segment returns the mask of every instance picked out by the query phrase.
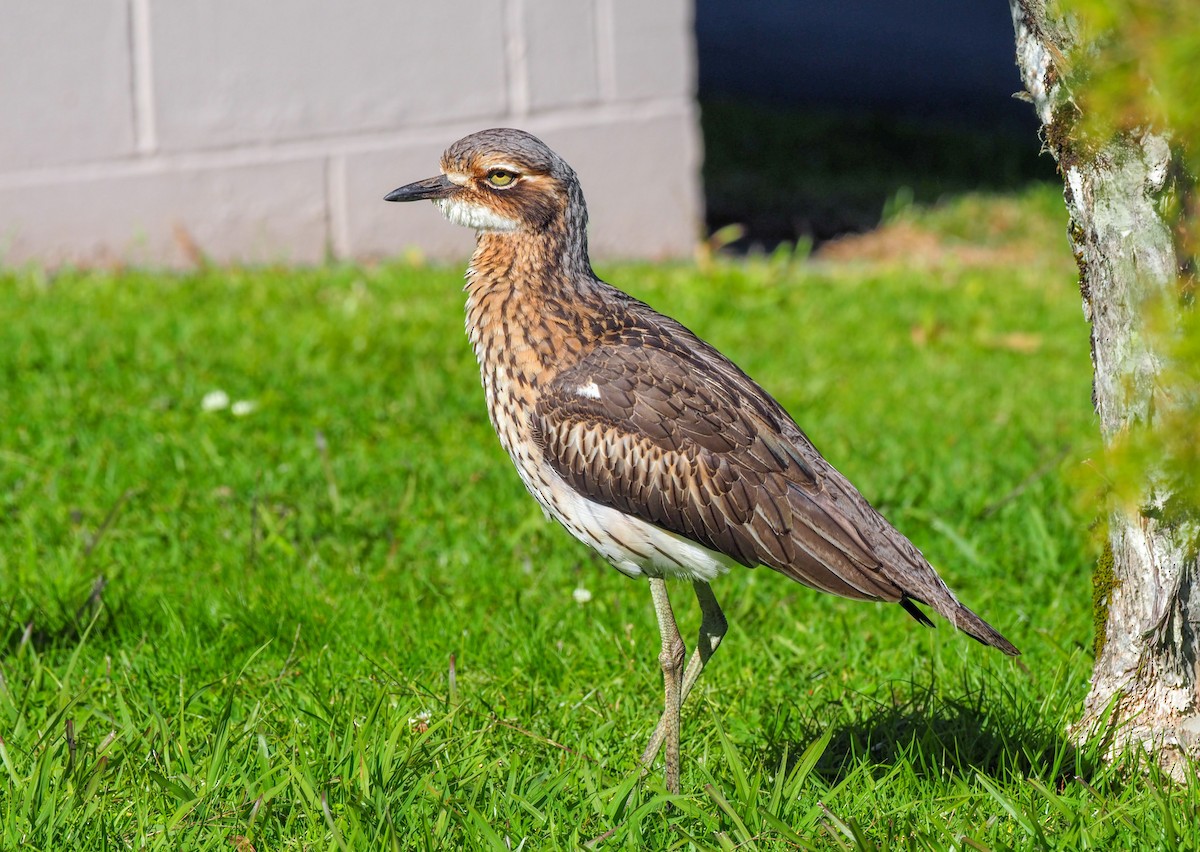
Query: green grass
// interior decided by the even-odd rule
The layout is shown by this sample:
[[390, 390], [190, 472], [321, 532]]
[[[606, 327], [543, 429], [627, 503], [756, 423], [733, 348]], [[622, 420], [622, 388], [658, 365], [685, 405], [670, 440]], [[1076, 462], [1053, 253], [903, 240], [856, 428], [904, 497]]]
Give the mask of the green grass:
[[[1089, 511], [1074, 496], [1093, 441], [1088, 343], [1070, 262], [971, 266], [950, 258], [934, 268], [805, 263], [783, 253], [743, 262], [604, 268], [607, 278], [672, 313], [724, 349], [777, 395], [830, 458], [923, 549], [965, 599], [1025, 651], [1015, 663], [947, 628], [924, 630], [896, 607], [842, 601], [806, 590], [767, 570], [736, 572], [715, 585], [732, 627], [684, 715], [683, 796], [667, 797], [657, 776], [639, 782], [636, 759], [661, 707], [657, 635], [646, 585], [622, 578], [541, 517], [491, 435], [461, 319], [461, 270], [398, 266], [199, 271], [181, 276], [135, 272], [4, 273], [0, 288], [0, 849], [571, 849], [600, 836], [602, 848], [1194, 848], [1200, 787], [1173, 789], [1133, 761], [1104, 766], [1096, 743], [1073, 749], [1063, 731], [1078, 713], [1090, 670]], [[254, 404], [249, 414], [201, 410], [214, 389]], [[689, 638], [699, 621], [689, 590], [680, 586], [674, 602]], [[108, 579], [95, 607], [87, 599], [98, 575]]]

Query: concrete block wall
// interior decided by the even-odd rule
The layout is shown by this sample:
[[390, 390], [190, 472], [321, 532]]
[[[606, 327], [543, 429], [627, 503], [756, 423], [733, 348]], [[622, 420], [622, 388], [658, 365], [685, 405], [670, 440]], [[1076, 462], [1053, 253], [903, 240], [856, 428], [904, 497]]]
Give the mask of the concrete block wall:
[[387, 205], [381, 197], [398, 185], [437, 173], [439, 154], [455, 138], [488, 126], [519, 126], [540, 136], [576, 167], [590, 204], [592, 252], [605, 257], [660, 257], [687, 254], [700, 233], [701, 205], [692, 3], [686, 0], [255, 0], [43, 0], [6, 4], [0, 49], [0, 265], [117, 264], [187, 266], [201, 255], [221, 263], [314, 263], [329, 258], [371, 259], [417, 249], [427, 256], [450, 259], [470, 253], [472, 234], [445, 222], [427, 205]]

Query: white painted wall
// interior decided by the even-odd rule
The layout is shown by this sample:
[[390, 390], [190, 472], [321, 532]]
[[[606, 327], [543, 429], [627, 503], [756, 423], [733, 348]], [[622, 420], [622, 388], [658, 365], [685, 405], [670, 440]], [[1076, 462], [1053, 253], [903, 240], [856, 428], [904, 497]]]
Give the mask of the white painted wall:
[[540, 136], [576, 167], [589, 200], [594, 254], [611, 257], [660, 257], [688, 253], [699, 233], [701, 213], [692, 3], [685, 0], [46, 0], [0, 0], [0, 265], [131, 264], [186, 266], [200, 253], [217, 262], [316, 263], [328, 257], [372, 259], [416, 248], [431, 257], [467, 255], [473, 238], [424, 206], [386, 204], [381, 197], [399, 184], [435, 174], [442, 149], [467, 132], [494, 126], [519, 126]]

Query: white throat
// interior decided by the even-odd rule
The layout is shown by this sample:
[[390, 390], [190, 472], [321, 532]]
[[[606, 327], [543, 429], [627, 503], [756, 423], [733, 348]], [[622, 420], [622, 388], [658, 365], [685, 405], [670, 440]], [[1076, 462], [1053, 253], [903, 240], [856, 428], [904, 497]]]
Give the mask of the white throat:
[[453, 223], [480, 231], [509, 232], [517, 230], [521, 224], [516, 220], [500, 216], [492, 210], [480, 205], [468, 203], [456, 198], [442, 198], [433, 200], [445, 217]]

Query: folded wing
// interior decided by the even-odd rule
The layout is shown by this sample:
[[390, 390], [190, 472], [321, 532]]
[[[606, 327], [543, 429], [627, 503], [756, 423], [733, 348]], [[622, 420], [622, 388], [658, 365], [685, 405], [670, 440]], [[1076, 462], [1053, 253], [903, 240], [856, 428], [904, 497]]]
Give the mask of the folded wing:
[[881, 563], [848, 515], [841, 488], [830, 489], [824, 462], [801, 434], [785, 436], [779, 422], [783, 410], [728, 362], [712, 364], [695, 357], [647, 345], [622, 344], [598, 349], [544, 390], [536, 412], [535, 431], [547, 460], [564, 479], [588, 497], [724, 553], [747, 566], [767, 565], [813, 588], [851, 598], [899, 601], [905, 593], [884, 574]]
[[[652, 321], [640, 316], [637, 333], [616, 334], [544, 388], [533, 419], [534, 434], [547, 461], [569, 484], [590, 499], [690, 539], [750, 567], [765, 565], [810, 587], [844, 597], [897, 602], [921, 622], [931, 623], [911, 601], [925, 602], [974, 638], [1014, 655], [1019, 652], [997, 631], [961, 604], [917, 549], [873, 508], [845, 478], [825, 460], [777, 402], [720, 353], [677, 324], [646, 309]], [[652, 322], [672, 325], [657, 331]]]

